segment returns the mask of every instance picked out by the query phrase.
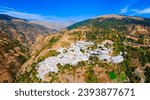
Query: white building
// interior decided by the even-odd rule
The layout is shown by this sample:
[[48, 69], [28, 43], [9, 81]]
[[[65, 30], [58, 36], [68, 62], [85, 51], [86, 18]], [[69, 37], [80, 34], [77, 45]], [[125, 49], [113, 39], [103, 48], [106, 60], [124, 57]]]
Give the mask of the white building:
[[[80, 42], [72, 43], [70, 47], [71, 48], [65, 49], [67, 48], [61, 48], [56, 51], [60, 52], [60, 54], [54, 57], [49, 57], [47, 58], [43, 61], [39, 63], [37, 67], [38, 67], [37, 70], [38, 74], [37, 77], [41, 79], [43, 79], [45, 74], [49, 73], [50, 72], [58, 72], [59, 69], [58, 69], [57, 65], [60, 64], [63, 66], [66, 64], [75, 65], [80, 61], [85, 61], [89, 60], [89, 57], [94, 55], [95, 56], [99, 57], [100, 60], [103, 60], [107, 62], [117, 63], [121, 63], [123, 61], [123, 57], [121, 55], [115, 56], [111, 56], [110, 53], [114, 51], [113, 50], [109, 48], [107, 48], [103, 46], [100, 46], [103, 48], [98, 48], [94, 50], [87, 50], [88, 46], [91, 46], [95, 44], [93, 42], [89, 42], [79, 41]], [[82, 52], [81, 49], [85, 51], [87, 52]]]

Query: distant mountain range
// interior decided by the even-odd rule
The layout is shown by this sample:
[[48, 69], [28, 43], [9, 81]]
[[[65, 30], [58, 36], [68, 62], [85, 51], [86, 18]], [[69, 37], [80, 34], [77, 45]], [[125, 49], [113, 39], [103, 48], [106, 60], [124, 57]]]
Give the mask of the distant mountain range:
[[[136, 82], [150, 82], [150, 19], [132, 16], [112, 15], [107, 15], [94, 18], [79, 22], [74, 24], [64, 29], [64, 26], [67, 26], [56, 23], [51, 23], [40, 21], [30, 21], [5, 15], [0, 14], [0, 61], [3, 63], [0, 63], [0, 82]], [[110, 46], [109, 43], [113, 43], [112, 47], [113, 51], [110, 55], [113, 56], [119, 55], [121, 51], [124, 58], [124, 61], [118, 64], [114, 64], [98, 58], [92, 55], [87, 61], [81, 61], [76, 65], [69, 65], [71, 64], [62, 65], [58, 64], [58, 73], [50, 72], [46, 74], [42, 80], [37, 77], [39, 64], [49, 57], [54, 57], [60, 54], [57, 50], [61, 48], [69, 48], [72, 43], [78, 43], [78, 41], [84, 41], [89, 42], [91, 41], [96, 45], [86, 48], [92, 50], [98, 49], [98, 45], [107, 42], [105, 46], [108, 48]], [[83, 49], [80, 53], [85, 52]]]
[[64, 22], [60, 21], [62, 22], [56, 21], [49, 22], [45, 21], [31, 20], [30, 19], [29, 23], [38, 24], [46, 27], [50, 29], [53, 29], [59, 31], [66, 28], [67, 27], [75, 23], [75, 21], [66, 21]]

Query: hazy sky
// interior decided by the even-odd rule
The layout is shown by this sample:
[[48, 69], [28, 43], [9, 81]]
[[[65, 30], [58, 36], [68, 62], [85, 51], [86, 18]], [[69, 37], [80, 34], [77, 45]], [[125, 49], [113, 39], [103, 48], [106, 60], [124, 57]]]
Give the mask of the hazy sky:
[[107, 14], [119, 14], [135, 16], [150, 17], [150, 0], [0, 0], [0, 13], [11, 15], [17, 17], [25, 18], [29, 19], [46, 20], [50, 20], [48, 21], [55, 20], [83, 20], [89, 18]]

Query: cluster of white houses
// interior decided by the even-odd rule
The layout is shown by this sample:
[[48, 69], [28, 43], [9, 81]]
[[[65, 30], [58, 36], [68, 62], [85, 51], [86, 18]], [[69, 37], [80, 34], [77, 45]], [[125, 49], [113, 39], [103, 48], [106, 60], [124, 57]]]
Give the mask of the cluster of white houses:
[[63, 65], [62, 66], [66, 64], [75, 65], [80, 61], [88, 61], [90, 56], [95, 56], [99, 57], [100, 60], [103, 60], [107, 62], [118, 63], [120, 63], [124, 60], [121, 52], [120, 54], [116, 56], [112, 56], [110, 55], [113, 51], [113, 50], [110, 46], [110, 48], [105, 47], [102, 43], [102, 45], [98, 45], [96, 49], [93, 50], [88, 48], [89, 46], [93, 46], [95, 44], [92, 42], [79, 41], [75, 43], [72, 43], [70, 47], [71, 48], [65, 49], [67, 48], [61, 48], [56, 51], [60, 52], [60, 54], [56, 56], [46, 58], [46, 59], [38, 64], [37, 69], [38, 73], [37, 77], [41, 79], [43, 79], [45, 74], [49, 73], [50, 72], [57, 72], [58, 70], [58, 69], [57, 65], [59, 64]]

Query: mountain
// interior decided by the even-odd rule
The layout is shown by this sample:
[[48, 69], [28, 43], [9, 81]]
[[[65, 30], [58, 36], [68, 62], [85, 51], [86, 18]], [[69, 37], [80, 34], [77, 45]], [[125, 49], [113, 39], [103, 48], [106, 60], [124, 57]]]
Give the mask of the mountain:
[[67, 27], [75, 23], [76, 21], [71, 20], [67, 21], [53, 21], [49, 22], [45, 21], [31, 20], [30, 19], [30, 23], [41, 25], [46, 27], [52, 29], [59, 31], [66, 28]]
[[23, 65], [14, 82], [75, 82], [88, 82], [92, 83], [99, 82], [131, 82], [137, 83], [140, 82], [150, 82], [150, 38], [150, 18], [144, 18], [132, 16], [112, 15], [104, 15], [106, 16], [101, 16], [76, 23], [66, 28], [66, 30], [61, 31], [55, 34], [50, 35], [40, 39], [33, 44], [34, 52], [32, 52], [32, 57], [25, 63]]
[[16, 19], [20, 20], [18, 19], [23, 20], [23, 19], [18, 18], [7, 15], [3, 14], [0, 14], [0, 20], [11, 20]]
[[101, 16], [76, 23], [68, 27], [64, 30], [58, 31], [54, 24], [45, 24], [48, 22], [31, 22], [31, 21], [0, 14], [0, 78], [0, 82], [26, 82], [30, 83], [37, 82], [64, 82], [68, 83], [75, 82], [86, 82], [93, 83], [98, 82], [103, 83], [110, 82], [121, 83], [132, 82], [130, 83], [150, 82], [150, 19], [133, 16], [114, 15], [107, 15]]
[[0, 63], [0, 82], [12, 82], [15, 78], [16, 74], [20, 69], [23, 63], [25, 63], [30, 57], [31, 56], [30, 53], [32, 50], [31, 46], [32, 46], [38, 37], [44, 37], [56, 31], [55, 29], [50, 29], [38, 24], [31, 23], [27, 20], [22, 19], [2, 14], [0, 14]]
[[81, 26], [91, 26], [95, 27], [99, 28], [98, 27], [107, 29], [114, 28], [121, 31], [122, 27], [123, 29], [127, 29], [127, 26], [130, 25], [134, 24], [137, 25], [150, 26], [150, 19], [146, 18], [135, 17], [133, 16], [129, 16], [113, 15], [106, 15], [104, 16], [103, 16], [91, 19], [86, 20], [72, 25], [68, 27], [68, 29], [72, 29], [77, 28]]

